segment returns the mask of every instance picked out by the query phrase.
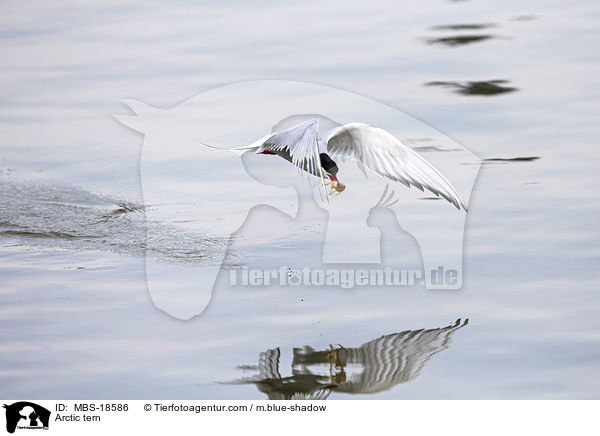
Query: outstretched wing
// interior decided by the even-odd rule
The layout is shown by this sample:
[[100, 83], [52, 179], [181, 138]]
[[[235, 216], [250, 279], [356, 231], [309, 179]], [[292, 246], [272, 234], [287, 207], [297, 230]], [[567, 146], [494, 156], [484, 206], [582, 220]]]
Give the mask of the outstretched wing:
[[284, 130], [276, 133], [272, 135], [261, 145], [257, 148], [257, 153], [265, 151], [276, 153], [289, 160], [298, 167], [314, 175], [322, 175], [319, 156], [318, 145], [318, 119], [311, 119]]
[[450, 182], [435, 168], [427, 161], [388, 132], [362, 123], [350, 123], [331, 130], [327, 137], [327, 149], [331, 155], [342, 159], [351, 158], [362, 163], [383, 177], [402, 183], [408, 187], [414, 186], [422, 191], [426, 188], [433, 193], [444, 198], [460, 210], [461, 206], [467, 212], [467, 208], [460, 195]]
[[458, 330], [468, 324], [468, 319], [463, 322], [459, 319], [452, 325], [442, 328], [423, 330], [413, 330], [384, 336], [368, 342], [357, 348], [344, 348], [338, 351], [339, 355], [347, 364], [362, 368], [361, 372], [352, 373], [349, 369], [347, 381], [337, 386], [336, 392], [363, 393], [374, 393], [386, 391], [399, 384], [408, 382], [415, 379], [428, 361], [434, 356], [449, 347], [453, 334]]
[[197, 141], [204, 146], [219, 151], [234, 152], [240, 155], [249, 151], [254, 151], [257, 153], [267, 152], [271, 154], [275, 154], [287, 160], [299, 168], [319, 178], [322, 189], [322, 195], [326, 202], [328, 199], [325, 186], [325, 175], [320, 164], [318, 141], [318, 119], [310, 119], [285, 130], [272, 134], [268, 135], [249, 145], [235, 148], [224, 148], [216, 147], [201, 141]]

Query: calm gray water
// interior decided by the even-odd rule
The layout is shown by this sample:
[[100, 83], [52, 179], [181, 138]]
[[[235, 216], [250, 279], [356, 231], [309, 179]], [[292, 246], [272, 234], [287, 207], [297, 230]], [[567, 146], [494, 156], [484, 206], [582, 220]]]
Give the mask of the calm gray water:
[[[234, 2], [218, 6], [115, 1], [84, 7], [71, 1], [1, 4], [0, 173], [0, 390], [5, 398], [328, 398], [332, 399], [495, 398], [598, 398], [600, 394], [599, 248], [598, 107], [600, 103], [598, 6], [595, 1], [438, 1], [420, 2], [353, 3], [261, 2], [251, 8]], [[332, 86], [384, 102], [428, 124], [485, 159], [472, 195], [465, 233], [463, 286], [461, 290], [294, 288], [216, 288], [206, 312], [188, 321], [174, 319], [154, 306], [145, 279], [145, 254], [159, 264], [190, 267], [212, 259], [229, 241], [191, 228], [146, 220], [146, 209], [160, 206], [143, 202], [139, 172], [142, 136], [115, 121], [111, 115], [129, 112], [119, 101], [131, 97], [165, 109], [219, 85], [255, 79], [296, 80]], [[294, 234], [260, 250], [298, 250], [301, 238]], [[203, 181], [202, 175], [184, 175], [183, 183]], [[225, 200], [213, 210], [230, 207]]]

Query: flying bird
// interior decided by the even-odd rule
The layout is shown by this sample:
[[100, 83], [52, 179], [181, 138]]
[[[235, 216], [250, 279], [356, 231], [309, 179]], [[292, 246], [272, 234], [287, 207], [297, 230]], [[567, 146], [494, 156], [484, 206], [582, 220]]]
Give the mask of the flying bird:
[[[363, 123], [353, 122], [331, 129], [324, 136], [319, 137], [319, 119], [310, 119], [282, 131], [270, 134], [249, 145], [227, 150], [241, 153], [252, 150], [259, 154], [280, 156], [304, 171], [313, 175], [324, 181], [329, 180], [331, 187], [330, 195], [335, 189], [339, 195], [347, 186], [338, 178], [339, 168], [335, 159], [342, 161], [349, 159], [356, 161], [364, 173], [367, 167], [385, 179], [404, 184], [408, 187], [414, 186], [422, 191], [426, 189], [450, 202], [458, 209], [468, 210], [461, 196], [447, 178], [427, 161], [387, 131]], [[201, 143], [206, 146], [217, 149], [222, 149]]]

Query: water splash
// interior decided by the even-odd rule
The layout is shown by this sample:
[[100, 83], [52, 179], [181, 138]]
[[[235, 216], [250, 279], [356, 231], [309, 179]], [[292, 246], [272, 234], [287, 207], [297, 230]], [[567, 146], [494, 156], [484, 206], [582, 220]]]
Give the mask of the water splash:
[[[214, 261], [212, 254], [216, 248], [228, 244], [228, 238], [215, 238], [147, 221], [143, 204], [91, 193], [74, 187], [47, 185], [35, 183], [2, 181], [0, 185], [0, 239], [3, 245], [60, 248], [81, 251], [107, 251], [130, 256], [142, 257], [147, 254], [161, 260], [189, 264], [205, 263]], [[153, 229], [149, 233], [151, 240], [147, 239], [147, 228]]]

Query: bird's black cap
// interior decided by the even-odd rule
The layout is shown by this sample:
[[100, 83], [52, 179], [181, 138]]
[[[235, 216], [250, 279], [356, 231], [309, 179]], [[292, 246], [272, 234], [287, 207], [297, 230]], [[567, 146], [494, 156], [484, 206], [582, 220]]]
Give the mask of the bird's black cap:
[[335, 162], [330, 158], [328, 154], [324, 153], [320, 153], [320, 161], [321, 165], [326, 172], [331, 175], [335, 176], [339, 170]]

